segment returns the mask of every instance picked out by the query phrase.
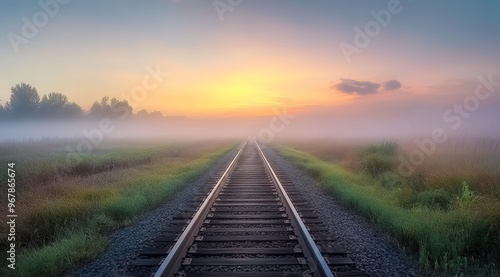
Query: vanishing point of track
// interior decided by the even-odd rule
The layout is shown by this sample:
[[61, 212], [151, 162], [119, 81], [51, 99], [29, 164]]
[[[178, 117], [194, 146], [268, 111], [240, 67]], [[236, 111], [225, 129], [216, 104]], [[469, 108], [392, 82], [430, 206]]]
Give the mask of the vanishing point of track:
[[277, 166], [273, 166], [256, 142], [246, 142], [241, 147], [228, 166], [222, 171], [212, 176], [198, 194], [171, 220], [169, 224], [155, 240], [154, 244], [144, 248], [137, 259], [132, 262], [124, 276], [140, 276], [231, 277], [299, 276], [303, 277], [346, 276], [368, 276], [364, 273], [356, 269], [354, 262], [348, 257], [346, 252], [338, 246], [328, 230], [308, 203], [297, 191], [294, 184]]

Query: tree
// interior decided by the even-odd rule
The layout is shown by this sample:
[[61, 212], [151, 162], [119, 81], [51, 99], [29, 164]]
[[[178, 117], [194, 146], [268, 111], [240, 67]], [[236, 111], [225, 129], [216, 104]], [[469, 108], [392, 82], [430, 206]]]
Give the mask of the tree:
[[10, 100], [8, 103], [7, 109], [16, 117], [23, 117], [32, 115], [36, 114], [38, 110], [40, 99], [37, 90], [33, 87], [25, 83], [20, 83], [11, 88], [11, 93]]
[[127, 100], [121, 100], [121, 101], [115, 98], [111, 99], [111, 107], [112, 111], [115, 113], [115, 116], [120, 117], [122, 120], [127, 118], [131, 116], [132, 114], [133, 109], [131, 105], [129, 104]]
[[132, 114], [133, 109], [130, 105], [127, 100], [119, 100], [116, 98], [110, 99], [106, 96], [102, 98], [100, 103], [95, 101], [89, 111], [89, 116], [95, 118], [101, 118], [105, 117], [110, 118], [116, 118], [120, 117], [120, 119], [125, 119]]
[[0, 104], [0, 118], [3, 118], [6, 112], [4, 107]]
[[74, 102], [70, 103], [66, 103], [63, 108], [64, 108], [64, 115], [69, 118], [77, 118], [83, 116], [84, 112], [84, 110], [78, 105]]
[[109, 97], [105, 96], [100, 100], [102, 101], [99, 102], [95, 101], [91, 107], [89, 111], [89, 116], [96, 118], [108, 117], [111, 113], [111, 107], [108, 102], [109, 102]]
[[140, 110], [139, 112], [137, 112], [136, 116], [140, 118], [147, 118], [149, 114], [149, 112], [145, 109]]
[[9, 108], [10, 106], [8, 101], [3, 105], [4, 106], [0, 105], [0, 116], [2, 116], [2, 118], [5, 118], [9, 117], [10, 113], [10, 108]]
[[69, 104], [68, 99], [65, 95], [57, 92], [53, 92], [47, 95], [44, 95], [39, 105], [39, 112], [42, 116], [53, 117], [57, 117], [64, 116], [65, 112], [65, 106]]
[[152, 118], [158, 119], [163, 117], [163, 114], [159, 111], [153, 111], [155, 112], [151, 112], [149, 116]]

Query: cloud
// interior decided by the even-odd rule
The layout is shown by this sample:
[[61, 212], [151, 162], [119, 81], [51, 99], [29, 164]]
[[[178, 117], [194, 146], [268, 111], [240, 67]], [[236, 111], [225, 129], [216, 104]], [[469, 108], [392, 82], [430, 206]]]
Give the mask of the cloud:
[[387, 91], [396, 90], [402, 87], [402, 84], [397, 80], [389, 80], [381, 84], [367, 81], [359, 81], [351, 79], [347, 79], [341, 78], [341, 82], [331, 87], [343, 93], [350, 94], [366, 95], [379, 93], [379, 88], [383, 87], [382, 90]]
[[361, 95], [376, 94], [381, 85], [377, 83], [373, 83], [368, 81], [358, 81], [350, 79], [341, 79], [340, 83], [333, 87], [340, 91], [347, 94], [356, 94]]
[[383, 83], [383, 90], [396, 90], [402, 87], [402, 84], [397, 80], [390, 80]]

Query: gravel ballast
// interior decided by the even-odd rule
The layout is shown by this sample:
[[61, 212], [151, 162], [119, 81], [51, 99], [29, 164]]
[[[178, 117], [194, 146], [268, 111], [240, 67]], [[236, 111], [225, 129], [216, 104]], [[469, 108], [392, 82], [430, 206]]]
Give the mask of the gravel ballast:
[[342, 206], [339, 201], [321, 191], [316, 185], [317, 181], [307, 176], [293, 165], [271, 149], [266, 146], [265, 153], [267, 158], [280, 167], [295, 185], [302, 195], [316, 211], [325, 224], [331, 231], [331, 235], [336, 241], [340, 245], [348, 252], [350, 258], [356, 262], [357, 267], [372, 276], [420, 276], [416, 262], [402, 253], [396, 245], [387, 239], [362, 217], [357, 215], [352, 211]]
[[217, 173], [216, 172], [225, 168], [236, 154], [238, 147], [235, 147], [216, 162], [192, 184], [188, 185], [179, 192], [170, 200], [166, 200], [164, 204], [155, 210], [148, 213], [136, 222], [117, 231], [110, 236], [108, 245], [104, 252], [96, 259], [68, 273], [66, 276], [75, 277], [107, 277], [118, 276], [124, 273], [129, 263], [138, 256], [141, 249], [146, 245], [151, 243], [169, 223], [172, 218], [179, 210], [183, 204], [190, 202], [192, 198], [203, 185], [207, 182], [209, 177]]

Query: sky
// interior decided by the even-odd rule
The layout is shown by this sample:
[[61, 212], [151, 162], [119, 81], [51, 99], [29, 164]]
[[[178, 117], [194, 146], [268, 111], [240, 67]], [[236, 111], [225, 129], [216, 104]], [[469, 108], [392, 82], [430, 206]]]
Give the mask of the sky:
[[[447, 109], [473, 95], [475, 88], [479, 85], [478, 76], [495, 76], [500, 81], [500, 1], [491, 0], [479, 1], [386, 0], [382, 1], [290, 0], [218, 0], [214, 1], [176, 0], [149, 1], [127, 0], [113, 1], [91, 0], [43, 0], [39, 1], [0, 1], [0, 105], [8, 101], [11, 87], [17, 83], [26, 82], [36, 87], [41, 95], [55, 91], [63, 93], [86, 109], [104, 95], [129, 100], [135, 111], [143, 109], [160, 111], [165, 114], [195, 118], [227, 118], [271, 115], [284, 106], [292, 112], [327, 121], [344, 118], [354, 121], [377, 118], [382, 122], [405, 118], [404, 125], [411, 127], [420, 118], [435, 114], [437, 121]], [[499, 119], [499, 92], [482, 102], [477, 117]]]

